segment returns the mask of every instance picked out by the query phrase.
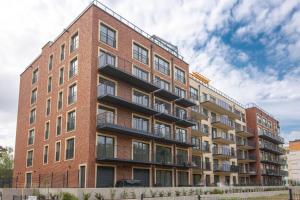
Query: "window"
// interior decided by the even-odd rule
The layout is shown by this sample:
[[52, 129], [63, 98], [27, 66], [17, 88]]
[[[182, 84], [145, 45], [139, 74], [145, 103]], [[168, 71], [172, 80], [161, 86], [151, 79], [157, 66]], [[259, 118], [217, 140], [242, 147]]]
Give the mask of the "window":
[[48, 65], [48, 70], [51, 71], [53, 66], [53, 55], [50, 55]]
[[115, 67], [116, 63], [116, 57], [113, 55], [103, 51], [100, 51], [100, 54], [99, 59], [100, 57], [99, 63], [99, 67], [103, 67], [107, 65], [109, 65]]
[[172, 163], [172, 149], [168, 147], [160, 146], [156, 146], [156, 157], [155, 161], [158, 163], [163, 163], [168, 164]]
[[86, 176], [85, 178], [86, 172], [86, 167], [85, 165], [81, 165], [79, 169], [79, 177], [78, 175], [79, 188], [85, 188], [86, 186]]
[[115, 153], [114, 152], [114, 147], [115, 142], [113, 137], [106, 136], [100, 135], [98, 135], [97, 138], [97, 158], [99, 159], [114, 158]]
[[58, 100], [57, 105], [58, 110], [62, 109], [63, 103], [63, 92], [61, 92], [63, 91], [59, 92], [58, 96]]
[[115, 120], [116, 114], [115, 116], [115, 111], [112, 109], [108, 108], [98, 105], [97, 114], [98, 118], [97, 116], [98, 123], [106, 123], [115, 124], [116, 121]]
[[46, 106], [46, 116], [49, 116], [51, 111], [51, 99], [47, 99]]
[[74, 34], [71, 38], [70, 52], [72, 53], [73, 52], [78, 48], [79, 44], [79, 37], [78, 32]]
[[134, 58], [145, 64], [148, 64], [148, 50], [135, 43], [133, 45], [133, 58]]
[[149, 162], [149, 144], [140, 142], [133, 142], [133, 160], [136, 161], [145, 162]]
[[33, 71], [32, 78], [32, 84], [35, 84], [37, 82], [38, 78], [38, 69], [37, 69]]
[[70, 62], [69, 75], [69, 79], [73, 78], [76, 74], [77, 76], [78, 70], [78, 61], [77, 57], [75, 58]]
[[61, 44], [60, 53], [60, 59], [62, 62], [65, 58], [65, 44], [63, 44], [62, 46]]
[[43, 159], [43, 164], [48, 164], [48, 156], [49, 146], [44, 146]]
[[30, 113], [30, 124], [33, 124], [36, 120], [36, 109], [35, 108], [31, 110]]
[[182, 70], [176, 67], [175, 66], [174, 73], [174, 78], [175, 80], [180, 82], [184, 84], [186, 83], [185, 72]]
[[168, 103], [164, 101], [160, 100], [156, 98], [155, 101], [154, 106], [156, 110], [162, 113], [172, 114], [171, 113], [171, 104]]
[[69, 139], [67, 139], [66, 142], [66, 155], [65, 153], [66, 157], [66, 160], [69, 160], [74, 158], [75, 144], [75, 139], [73, 138]]
[[171, 126], [163, 123], [157, 122], [155, 124], [155, 134], [160, 137], [167, 138], [171, 139]]
[[187, 142], [187, 131], [185, 129], [177, 128], [176, 129], [176, 140], [182, 142]]
[[100, 26], [100, 40], [105, 43], [109, 45], [110, 46], [115, 48], [116, 46], [116, 31], [101, 23]]
[[59, 85], [62, 85], [64, 82], [64, 68], [62, 68], [64, 67], [60, 68], [59, 73]]
[[172, 171], [162, 170], [157, 170], [156, 173], [156, 185], [160, 187], [172, 187]]
[[149, 120], [138, 116], [133, 116], [133, 123], [132, 121], [133, 125], [132, 123], [133, 128], [141, 131], [148, 132], [149, 130]]
[[178, 184], [179, 188], [181, 186], [188, 186], [188, 172], [179, 171], [178, 174]]
[[37, 89], [36, 87], [33, 91], [32, 89], [31, 100], [31, 104], [37, 103], [36, 102], [37, 98]]
[[44, 139], [47, 140], [49, 139], [50, 129], [50, 122], [48, 122], [50, 121], [46, 122], [45, 127], [45, 132]]
[[149, 96], [143, 93], [136, 90], [134, 90], [133, 93], [132, 99], [134, 103], [147, 107], [149, 106]]
[[115, 91], [116, 86], [115, 88], [115, 83], [111, 81], [101, 78], [99, 78], [98, 94], [99, 95], [107, 95], [105, 94], [115, 95], [116, 89]]
[[198, 94], [198, 90], [192, 87], [190, 87], [190, 97], [192, 100], [196, 100], [196, 102], [199, 98]]
[[175, 87], [175, 95], [176, 93], [179, 97], [183, 98], [186, 98], [186, 91], [178, 87]]
[[77, 86], [78, 85], [74, 84], [70, 86], [69, 89], [68, 103], [69, 105], [76, 102], [77, 100]]
[[176, 116], [182, 119], [186, 119], [187, 117], [187, 111], [185, 109], [178, 107], [176, 107]]
[[35, 134], [35, 130], [33, 129], [32, 128], [29, 132], [28, 139], [28, 145], [33, 145], [34, 141]]
[[69, 112], [68, 111], [67, 126], [67, 132], [75, 130], [76, 120], [76, 113], [74, 109], [73, 111]]
[[163, 59], [157, 56], [155, 56], [154, 59], [154, 65], [156, 70], [164, 74], [169, 76], [170, 74], [170, 70], [169, 63]]
[[27, 150], [27, 157], [26, 166], [28, 167], [32, 167], [33, 165], [33, 150], [29, 150], [28, 152]]
[[176, 156], [177, 160], [177, 164], [182, 165], [183, 165], [187, 164], [188, 160], [188, 152], [186, 150], [178, 149], [177, 148], [177, 154]]
[[135, 66], [133, 68], [133, 75], [145, 81], [146, 81], [150, 80], [148, 79], [149, 77], [149, 73], [146, 71], [139, 68]]
[[154, 80], [154, 84], [162, 89], [164, 89], [168, 91], [172, 90], [170, 88], [170, 83], [166, 81], [165, 81], [162, 79], [156, 76]]
[[57, 136], [61, 135], [62, 127], [62, 118], [60, 115], [58, 118], [57, 116], [56, 129], [56, 134]]
[[52, 89], [52, 77], [48, 77], [48, 81], [47, 92], [50, 93]]
[[26, 180], [26, 184], [25, 187], [27, 188], [31, 188], [32, 186], [32, 173], [26, 173], [26, 178], [25, 176]]
[[61, 147], [61, 142], [56, 142], [55, 149], [55, 161], [58, 162], [60, 161], [60, 157]]

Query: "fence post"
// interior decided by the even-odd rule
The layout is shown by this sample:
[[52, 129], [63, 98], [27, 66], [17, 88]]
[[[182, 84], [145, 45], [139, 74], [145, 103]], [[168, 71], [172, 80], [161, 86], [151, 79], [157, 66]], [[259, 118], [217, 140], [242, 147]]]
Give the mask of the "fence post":
[[69, 183], [68, 177], [69, 179], [68, 169], [67, 172], [67, 178], [66, 176], [67, 180], [66, 186], [68, 189], [68, 183], [69, 185], [68, 181]]
[[51, 185], [50, 185], [52, 189], [53, 185], [53, 171], [51, 174]]
[[144, 193], [142, 193], [141, 196], [141, 200], [145, 199], [144, 198]]
[[198, 196], [198, 200], [201, 200], [201, 195], [199, 194]]
[[39, 174], [38, 184], [38, 188], [40, 188], [40, 186], [41, 174]]
[[293, 189], [289, 188], [289, 200], [293, 200], [292, 190]]

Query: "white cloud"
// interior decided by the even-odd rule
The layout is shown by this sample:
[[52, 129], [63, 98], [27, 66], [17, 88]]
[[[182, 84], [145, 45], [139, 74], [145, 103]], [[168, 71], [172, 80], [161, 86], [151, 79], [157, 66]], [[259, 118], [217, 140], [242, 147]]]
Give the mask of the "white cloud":
[[[286, 123], [290, 121], [299, 123], [300, 115], [300, 88], [300, 64], [287, 69], [282, 79], [278, 80], [278, 72], [270, 68], [264, 71], [258, 70], [247, 53], [233, 48], [227, 44], [224, 44], [216, 33], [226, 33], [229, 29], [231, 21], [238, 21], [244, 24], [236, 33], [235, 39], [248, 41], [250, 35], [254, 37], [259, 33], [265, 33], [270, 38], [264, 38], [260, 41], [269, 48], [269, 56], [277, 56], [282, 59], [289, 59], [298, 60], [299, 45], [296, 41], [300, 41], [299, 11], [295, 11], [291, 17], [292, 11], [299, 7], [297, 0], [249, 1], [226, 0], [222, 1], [216, 0], [207, 1], [191, 0], [150, 0], [146, 1], [130, 0], [117, 1], [113, 0], [104, 0], [102, 2], [150, 33], [158, 35], [179, 46], [180, 51], [190, 65], [192, 70], [197, 70], [212, 79], [212, 84], [243, 103], [251, 101], [257, 102]], [[2, 66], [0, 72], [0, 92], [6, 96], [0, 99], [0, 144], [8, 144], [12, 145], [14, 140], [17, 99], [18, 77], [23, 70], [40, 52], [41, 47], [49, 40], [54, 39], [87, 5], [89, 1], [71, 0], [61, 1], [57, 0], [51, 1], [40, 1], [28, 0], [23, 2], [9, 1], [2, 2], [0, 9], [0, 58]], [[288, 39], [287, 43], [278, 42], [278, 36], [271, 34], [273, 29], [279, 25], [283, 26], [281, 33]], [[234, 59], [238, 59], [246, 65], [242, 68], [237, 68], [231, 64]]]

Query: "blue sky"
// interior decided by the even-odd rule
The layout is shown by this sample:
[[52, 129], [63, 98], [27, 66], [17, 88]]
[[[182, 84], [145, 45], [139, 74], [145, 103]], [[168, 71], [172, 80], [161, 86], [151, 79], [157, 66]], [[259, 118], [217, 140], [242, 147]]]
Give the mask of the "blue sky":
[[[281, 131], [286, 140], [300, 139], [300, 19], [300, 0], [212, 0], [208, 1], [190, 0], [121, 0], [103, 0], [102, 2], [149, 33], [157, 35], [178, 46], [181, 54], [190, 65], [191, 71], [198, 71], [212, 80], [211, 84], [242, 103], [255, 102], [278, 118], [281, 123]], [[0, 145], [14, 145], [17, 110], [19, 75], [24, 69], [40, 52], [43, 45], [54, 38], [89, 4], [89, 0], [57, 0], [45, 1], [29, 0], [25, 1], [3, 1], [0, 8], [0, 58], [1, 62], [0, 79], [0, 91], [2, 95], [0, 99]]]

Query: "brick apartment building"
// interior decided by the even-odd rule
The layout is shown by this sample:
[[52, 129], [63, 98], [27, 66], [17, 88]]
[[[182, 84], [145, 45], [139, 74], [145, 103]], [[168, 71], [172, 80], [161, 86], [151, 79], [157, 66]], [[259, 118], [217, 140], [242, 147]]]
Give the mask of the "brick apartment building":
[[[253, 183], [253, 175], [258, 181], [262, 175], [265, 177], [261, 183], [279, 183], [275, 181], [265, 182], [271, 178], [262, 170], [256, 171], [262, 160], [258, 158], [260, 146], [255, 145], [259, 137], [266, 135], [266, 141], [271, 137], [267, 134], [261, 135], [251, 131], [247, 124], [254, 130], [261, 126], [256, 123], [256, 113], [261, 113], [255, 108], [245, 110], [243, 106], [224, 94], [209, 86], [207, 79], [198, 74], [189, 74], [189, 66], [178, 53], [177, 47], [156, 36], [151, 36], [97, 1], [94, 1], [53, 42], [49, 42], [42, 48], [42, 52], [20, 76], [19, 102], [14, 167], [14, 185], [21, 187], [113, 187], [120, 179], [138, 179], [146, 186], [167, 186], [210, 185], [215, 184], [228, 185]], [[272, 122], [273, 131], [278, 130], [278, 122], [267, 116]], [[278, 144], [283, 141], [273, 140], [269, 141]]]

